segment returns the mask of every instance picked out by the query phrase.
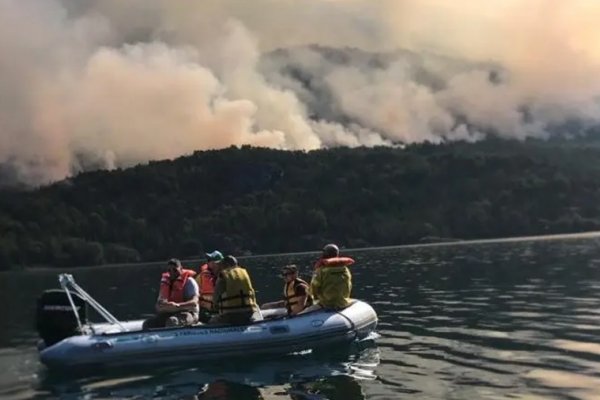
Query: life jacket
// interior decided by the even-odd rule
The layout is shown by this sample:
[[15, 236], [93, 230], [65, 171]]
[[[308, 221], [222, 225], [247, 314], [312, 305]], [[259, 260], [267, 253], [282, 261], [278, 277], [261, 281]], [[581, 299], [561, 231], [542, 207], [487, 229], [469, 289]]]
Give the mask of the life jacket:
[[219, 279], [225, 280], [225, 291], [220, 296], [218, 303], [218, 308], [219, 314], [225, 314], [256, 311], [257, 308], [255, 294], [250, 278], [246, 270], [239, 266], [226, 269], [220, 272]]
[[165, 298], [168, 301], [179, 303], [184, 302], [184, 288], [188, 278], [192, 277], [197, 274], [194, 270], [184, 269], [181, 274], [176, 280], [171, 280], [169, 272], [166, 272], [161, 275], [160, 296], [161, 298]]
[[313, 303], [312, 297], [309, 292], [309, 284], [305, 281], [297, 277], [294, 281], [289, 282], [285, 284], [284, 289], [284, 298], [285, 306], [289, 315], [294, 315], [301, 311], [305, 308], [299, 309], [298, 299], [303, 296], [298, 294], [296, 291], [299, 286], [305, 286], [305, 295], [307, 296], [306, 307], [311, 306]]
[[318, 261], [311, 283], [311, 292], [315, 299], [320, 304], [326, 308], [341, 309], [347, 307], [350, 303], [350, 298], [352, 286], [352, 277], [348, 266], [354, 263], [353, 259], [346, 257], [334, 257], [336, 258], [323, 259]]
[[345, 266], [349, 266], [355, 263], [355, 260], [349, 257], [332, 257], [334, 258], [320, 259], [318, 260], [315, 265], [315, 269], [321, 268], [322, 267]]
[[209, 269], [208, 264], [205, 264], [200, 267], [200, 272], [196, 278], [199, 287], [200, 293], [199, 305], [200, 307], [208, 310], [212, 310], [213, 306], [213, 301], [212, 301], [215, 285], [216, 278], [212, 271]]

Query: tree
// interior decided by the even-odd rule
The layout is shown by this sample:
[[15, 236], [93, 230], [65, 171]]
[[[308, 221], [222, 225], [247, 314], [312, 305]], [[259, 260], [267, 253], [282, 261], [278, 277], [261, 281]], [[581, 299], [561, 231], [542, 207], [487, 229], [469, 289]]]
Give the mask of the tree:
[[138, 262], [142, 259], [138, 251], [134, 249], [120, 244], [109, 243], [104, 246], [104, 258], [107, 263], [131, 263]]

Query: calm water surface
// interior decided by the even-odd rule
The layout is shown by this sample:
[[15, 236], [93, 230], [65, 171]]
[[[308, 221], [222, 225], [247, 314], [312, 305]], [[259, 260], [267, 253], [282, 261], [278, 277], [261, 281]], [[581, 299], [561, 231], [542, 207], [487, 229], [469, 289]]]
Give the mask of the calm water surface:
[[[33, 322], [35, 298], [45, 289], [56, 287], [56, 271], [38, 271], [0, 275], [0, 303], [3, 311], [0, 320], [0, 399], [186, 398], [193, 399], [431, 399], [600, 399], [600, 238], [582, 239], [534, 241], [360, 251], [352, 254], [358, 261], [353, 270], [354, 296], [371, 302], [381, 320], [375, 345], [362, 344], [355, 349], [329, 353], [292, 355], [279, 359], [242, 361], [170, 366], [117, 371], [99, 376], [67, 376], [50, 374], [37, 360]], [[78, 282], [120, 319], [137, 318], [152, 312], [161, 266], [136, 266], [81, 269], [72, 271]], [[276, 274], [283, 263], [294, 262], [307, 267], [312, 256], [298, 255], [242, 259], [252, 275], [261, 302], [275, 299], [281, 293], [281, 283]]]

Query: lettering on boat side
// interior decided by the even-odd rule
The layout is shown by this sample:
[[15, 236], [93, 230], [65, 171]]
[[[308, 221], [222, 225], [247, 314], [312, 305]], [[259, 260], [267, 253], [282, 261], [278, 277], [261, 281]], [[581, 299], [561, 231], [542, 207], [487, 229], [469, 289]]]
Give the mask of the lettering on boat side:
[[248, 327], [240, 327], [219, 328], [211, 329], [207, 329], [187, 330], [176, 332], [174, 336], [194, 336], [199, 335], [220, 334], [238, 332], [244, 332]]
[[136, 335], [134, 336], [127, 336], [119, 337], [112, 339], [116, 342], [122, 342], [135, 341], [142, 340], [146, 337], [141, 335]]
[[314, 327], [319, 327], [323, 325], [324, 323], [324, 321], [322, 320], [314, 320], [312, 321], [311, 322], [311, 326]]
[[132, 336], [126, 336], [115, 338], [114, 341], [119, 342], [123, 342], [143, 340], [149, 342], [155, 342], [160, 338], [165, 338], [181, 336], [201, 336], [215, 334], [222, 334], [240, 332], [251, 332], [253, 333], [260, 332], [267, 329], [264, 327], [257, 327], [253, 326], [249, 327], [242, 326], [240, 327], [228, 327], [208, 329], [195, 329], [191, 330], [187, 329], [179, 331], [153, 332], [151, 336], [140, 334]]

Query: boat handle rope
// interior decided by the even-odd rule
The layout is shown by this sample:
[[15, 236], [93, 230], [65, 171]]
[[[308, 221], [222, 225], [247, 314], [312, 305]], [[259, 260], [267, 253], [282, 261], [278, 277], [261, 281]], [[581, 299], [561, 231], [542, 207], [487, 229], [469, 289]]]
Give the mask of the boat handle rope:
[[358, 337], [358, 333], [356, 327], [356, 325], [349, 317], [342, 313], [343, 309], [342, 311], [334, 310], [334, 312], [346, 319], [350, 324], [351, 326], [351, 330], [354, 334], [355, 336], [354, 340], [355, 339]]

